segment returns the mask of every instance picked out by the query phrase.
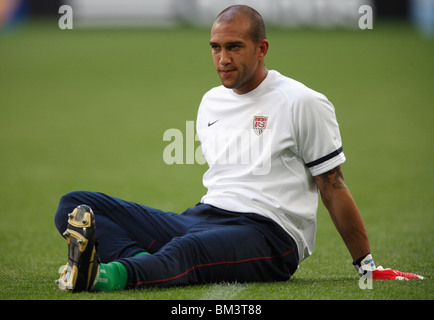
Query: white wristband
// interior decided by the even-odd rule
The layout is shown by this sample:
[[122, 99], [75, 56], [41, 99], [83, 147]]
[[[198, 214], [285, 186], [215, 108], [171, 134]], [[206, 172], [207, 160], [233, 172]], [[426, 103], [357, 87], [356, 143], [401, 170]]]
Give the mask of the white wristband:
[[365, 275], [368, 272], [372, 272], [376, 270], [376, 267], [371, 254], [369, 254], [364, 257], [364, 259], [358, 264], [354, 265], [356, 269], [356, 270], [359, 274], [361, 276]]

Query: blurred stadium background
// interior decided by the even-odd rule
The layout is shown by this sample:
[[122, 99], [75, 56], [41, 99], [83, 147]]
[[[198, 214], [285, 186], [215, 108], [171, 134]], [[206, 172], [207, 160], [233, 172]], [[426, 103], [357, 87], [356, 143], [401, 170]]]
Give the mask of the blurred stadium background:
[[57, 17], [60, 5], [65, 4], [70, 5], [74, 11], [74, 26], [79, 27], [152, 27], [189, 25], [200, 26], [208, 26], [213, 21], [215, 14], [227, 6], [234, 3], [242, 3], [250, 5], [258, 9], [261, 13], [269, 26], [290, 27], [300, 27], [311, 26], [323, 28], [338, 27], [356, 28], [359, 15], [358, 9], [363, 5], [369, 5], [374, 9], [375, 19], [409, 19], [423, 32], [429, 34], [434, 33], [434, 0], [283, 0], [249, 0], [239, 1], [223, 0], [219, 1], [207, 0], [127, 0], [123, 1], [113, 0], [48, 0], [44, 1], [30, 0], [0, 0], [0, 26], [6, 28], [28, 18], [40, 17]]

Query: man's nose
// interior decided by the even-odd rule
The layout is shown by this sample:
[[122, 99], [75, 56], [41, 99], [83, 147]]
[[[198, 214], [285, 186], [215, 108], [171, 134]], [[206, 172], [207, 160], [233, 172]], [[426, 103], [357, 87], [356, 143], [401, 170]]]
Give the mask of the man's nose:
[[220, 58], [219, 63], [224, 66], [229, 64], [231, 63], [231, 59], [229, 54], [226, 50], [222, 50], [220, 54]]

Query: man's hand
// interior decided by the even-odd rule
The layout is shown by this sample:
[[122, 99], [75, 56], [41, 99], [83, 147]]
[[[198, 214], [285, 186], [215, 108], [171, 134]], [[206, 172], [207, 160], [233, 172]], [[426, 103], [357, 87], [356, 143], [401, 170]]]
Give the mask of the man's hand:
[[381, 266], [376, 267], [371, 254], [369, 254], [364, 257], [360, 259], [353, 263], [354, 266], [361, 277], [368, 277], [374, 280], [396, 280], [423, 279], [423, 277], [413, 273], [405, 273], [398, 270], [394, 270], [390, 268], [384, 268]]
[[387, 268], [386, 269], [381, 266], [379, 266], [373, 271], [372, 278], [374, 280], [399, 280], [420, 279], [425, 279], [421, 276], [413, 273], [405, 273], [400, 271]]

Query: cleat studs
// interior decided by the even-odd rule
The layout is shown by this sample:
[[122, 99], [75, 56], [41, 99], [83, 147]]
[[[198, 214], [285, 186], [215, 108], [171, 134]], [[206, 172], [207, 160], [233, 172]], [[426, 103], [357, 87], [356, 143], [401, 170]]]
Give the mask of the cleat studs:
[[74, 216], [74, 214], [73, 213], [69, 213], [68, 216], [69, 218], [73, 218]]
[[83, 219], [82, 223], [85, 224], [87, 223], [87, 220], [85, 219]]
[[66, 230], [63, 234], [63, 236], [67, 237], [68, 236], [71, 234], [67, 231]]

